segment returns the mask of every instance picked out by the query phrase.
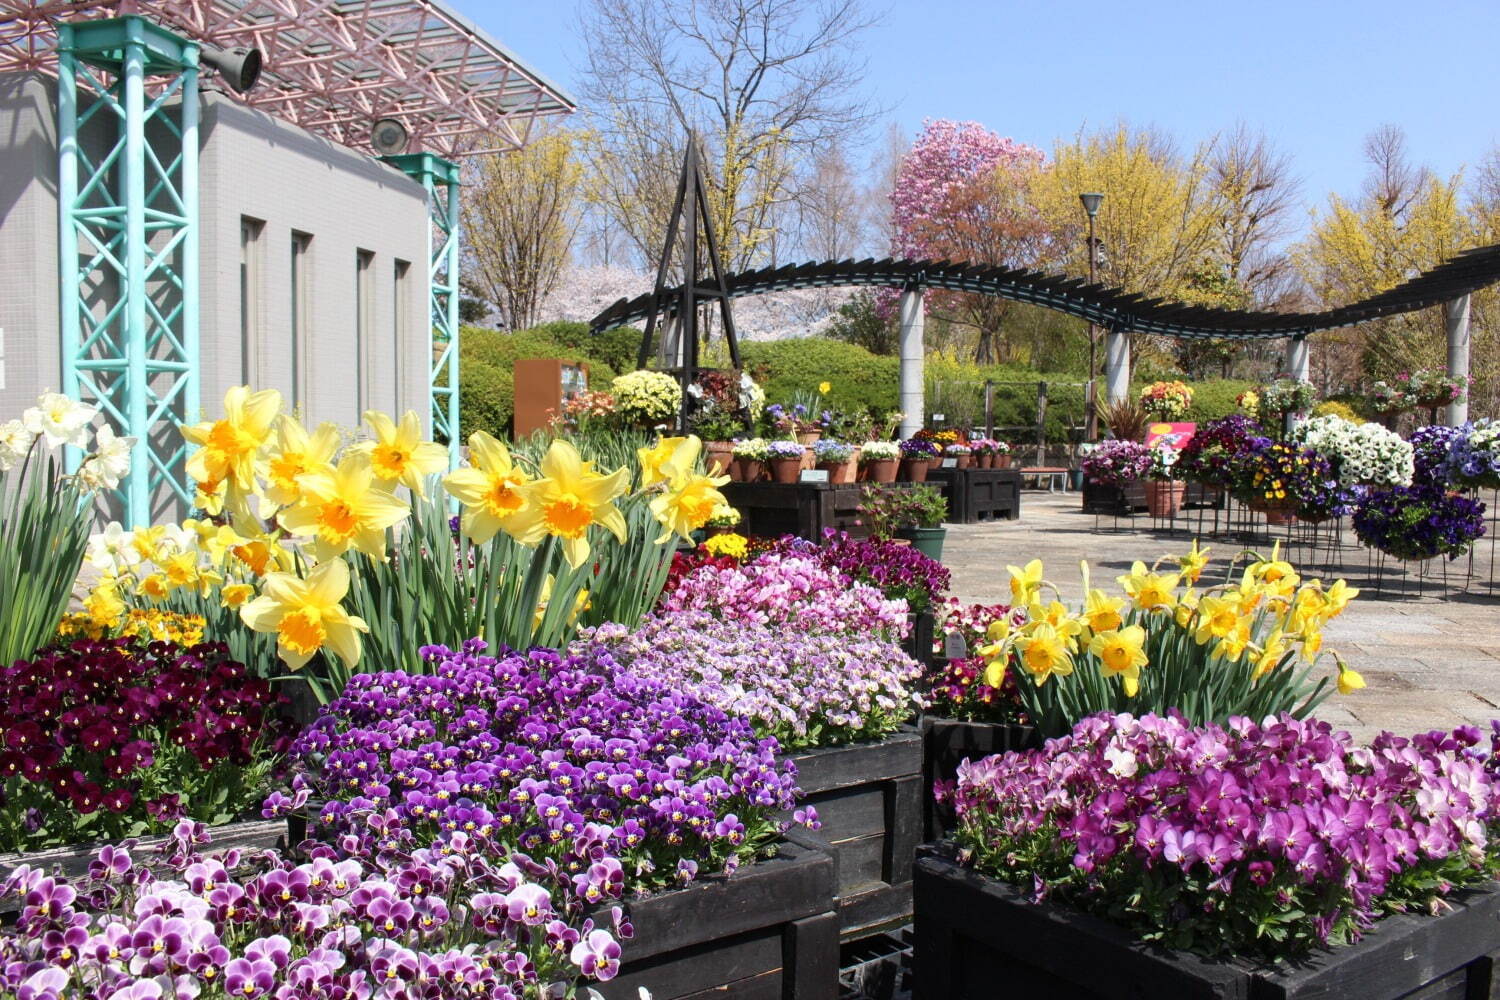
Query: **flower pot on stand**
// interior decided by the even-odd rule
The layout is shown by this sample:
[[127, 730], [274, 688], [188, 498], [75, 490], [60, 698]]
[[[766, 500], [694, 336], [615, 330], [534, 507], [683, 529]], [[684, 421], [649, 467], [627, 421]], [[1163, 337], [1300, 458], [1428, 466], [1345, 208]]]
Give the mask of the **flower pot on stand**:
[[740, 458], [735, 460], [734, 467], [738, 469], [738, 482], [753, 483], [759, 481], [763, 476], [765, 469], [765, 463], [759, 459]]
[[817, 464], [816, 469], [827, 471], [829, 484], [845, 484], [852, 481], [850, 473], [850, 462], [822, 462]]
[[901, 463], [900, 478], [904, 481], [916, 483], [926, 482], [929, 465], [928, 460], [924, 459], [903, 459]]
[[1180, 509], [1186, 490], [1185, 482], [1148, 480], [1145, 484], [1146, 507], [1153, 518], [1173, 518]]
[[927, 461], [929, 471], [936, 470], [942, 468], [943, 458], [941, 455], [929, 458]]
[[900, 463], [894, 459], [885, 459], [863, 463], [862, 472], [866, 480], [872, 482], [880, 484], [888, 484], [896, 481]]
[[704, 445], [704, 464], [706, 472], [710, 475], [723, 475], [727, 473], [733, 461], [733, 444], [729, 442], [709, 442]]
[[779, 484], [797, 483], [803, 466], [803, 457], [787, 457], [785, 458], [773, 458], [769, 460], [769, 464], [772, 481]]
[[1008, 454], [998, 454], [994, 456], [994, 468], [1001, 469], [1007, 469], [1011, 467], [1012, 460], [1012, 456]]
[[822, 435], [822, 429], [814, 429], [812, 430], [799, 430], [796, 435], [796, 440], [805, 446], [810, 446], [818, 441]]
[[995, 455], [990, 453], [975, 456], [978, 468], [987, 469], [994, 467]]
[[970, 455], [961, 455], [953, 456], [955, 460], [954, 468], [959, 469], [966, 469], [971, 467], [974, 457], [971, 453]]
[[945, 525], [935, 527], [911, 527], [898, 530], [897, 536], [910, 539], [914, 548], [936, 561], [941, 561], [946, 531]]

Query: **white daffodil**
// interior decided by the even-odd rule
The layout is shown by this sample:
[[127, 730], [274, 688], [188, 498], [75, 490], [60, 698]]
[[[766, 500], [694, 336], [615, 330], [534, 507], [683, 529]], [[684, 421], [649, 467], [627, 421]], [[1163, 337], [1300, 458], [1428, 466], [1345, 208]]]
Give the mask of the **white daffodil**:
[[80, 478], [95, 488], [116, 489], [121, 481], [129, 472], [131, 464], [131, 451], [137, 440], [133, 437], [118, 437], [109, 425], [101, 426], [96, 435], [96, 452], [84, 462], [79, 471]]
[[139, 556], [133, 545], [133, 532], [125, 532], [118, 521], [111, 521], [102, 532], [98, 532], [90, 536], [87, 558], [90, 564], [103, 573], [108, 573], [129, 568], [139, 561]]
[[0, 472], [5, 472], [22, 460], [32, 445], [35, 437], [19, 419], [0, 423]]
[[44, 435], [49, 447], [67, 444], [85, 448], [88, 438], [88, 426], [97, 414], [97, 410], [73, 400], [63, 394], [47, 391], [38, 398], [38, 405], [23, 411], [22, 420], [26, 428], [30, 433]]

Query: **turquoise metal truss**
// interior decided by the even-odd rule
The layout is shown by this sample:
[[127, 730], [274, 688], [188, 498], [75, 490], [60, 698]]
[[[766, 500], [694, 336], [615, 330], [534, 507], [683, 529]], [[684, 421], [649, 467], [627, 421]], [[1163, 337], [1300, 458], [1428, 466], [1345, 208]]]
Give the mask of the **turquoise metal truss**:
[[126, 434], [136, 437], [130, 474], [121, 485], [125, 523], [144, 524], [193, 500], [184, 467], [187, 450], [176, 424], [199, 415], [198, 46], [136, 15], [59, 25], [59, 231], [63, 392], [96, 406]]
[[415, 153], [382, 158], [422, 184], [426, 191], [430, 217], [428, 282], [431, 313], [431, 365], [429, 373], [429, 402], [434, 439], [448, 441], [451, 468], [457, 465], [462, 443], [460, 434], [459, 333], [460, 168], [457, 164], [429, 153]]

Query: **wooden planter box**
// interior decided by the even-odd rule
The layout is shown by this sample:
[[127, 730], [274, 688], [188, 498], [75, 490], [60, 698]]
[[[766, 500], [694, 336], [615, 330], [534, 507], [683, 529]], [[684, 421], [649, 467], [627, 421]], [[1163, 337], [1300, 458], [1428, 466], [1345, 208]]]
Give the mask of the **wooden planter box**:
[[1085, 513], [1116, 515], [1128, 515], [1135, 511], [1146, 509], [1145, 488], [1145, 480], [1135, 480], [1123, 487], [1093, 483], [1085, 479], [1082, 491], [1083, 509]]
[[965, 469], [940, 469], [929, 471], [928, 482], [940, 485], [949, 501], [949, 515], [947, 520], [951, 523], [972, 523], [1000, 519], [1014, 520], [1020, 517], [1021, 474], [1016, 469], [982, 469], [970, 467]]
[[958, 766], [966, 759], [978, 759], [1000, 753], [1040, 748], [1045, 740], [1034, 726], [977, 722], [924, 716], [920, 726], [923, 738], [923, 773], [925, 838], [931, 841], [951, 831], [956, 820], [951, 805], [937, 802], [933, 788], [938, 781], [950, 783], [956, 780]]
[[[23, 864], [62, 874], [69, 881], [87, 881], [90, 863], [101, 847], [118, 841], [107, 840], [88, 844], [61, 846], [40, 851], [0, 853], [0, 877]], [[209, 850], [215, 854], [235, 848], [248, 852], [272, 848], [285, 849], [288, 844], [288, 824], [286, 819], [267, 820], [255, 819], [231, 823], [208, 829], [212, 839]], [[136, 863], [150, 863], [158, 858], [157, 848], [171, 838], [163, 836], [138, 839], [137, 846], [129, 852]], [[19, 908], [13, 895], [0, 902], [0, 915], [16, 912]]]
[[1295, 964], [1263, 965], [1237, 960], [1213, 960], [1141, 944], [1124, 930], [1096, 917], [1056, 905], [1027, 903], [1016, 889], [963, 868], [947, 858], [930, 852], [915, 865], [914, 1000], [975, 1000], [999, 995], [1086, 998], [1233, 998], [1237, 1000], [1311, 1000], [1315, 998], [1486, 998], [1496, 995], [1492, 958], [1500, 915], [1500, 885], [1454, 896], [1454, 911], [1439, 917], [1400, 915], [1385, 918], [1357, 944], [1318, 953]]
[[859, 509], [863, 484], [792, 483], [788, 484], [764, 483], [728, 483], [720, 488], [728, 503], [742, 513], [743, 520], [738, 530], [743, 534], [770, 537], [788, 534], [816, 541], [821, 539], [825, 528], [847, 531], [852, 537], [866, 537], [868, 528], [860, 524]]
[[643, 986], [655, 1000], [700, 1000], [708, 997], [753, 1000], [836, 1000], [839, 960], [838, 917], [835, 911], [834, 863], [828, 855], [793, 844], [782, 844], [779, 856], [742, 869], [730, 878], [705, 879], [676, 891], [628, 903], [627, 907], [636, 935], [622, 944], [622, 970], [613, 981], [590, 984], [608, 1000], [636, 1000]]
[[920, 663], [931, 665], [934, 659], [933, 648], [935, 624], [935, 617], [929, 612], [922, 612], [908, 616], [911, 628], [907, 636], [900, 644], [903, 651]]
[[911, 874], [915, 851], [922, 838], [922, 736], [914, 729], [905, 729], [883, 741], [799, 752], [790, 757], [798, 769], [798, 784], [804, 793], [798, 804], [814, 806], [823, 825], [816, 838], [802, 838], [803, 844], [825, 842], [834, 860], [842, 937], [853, 939], [905, 922], [911, 913]]

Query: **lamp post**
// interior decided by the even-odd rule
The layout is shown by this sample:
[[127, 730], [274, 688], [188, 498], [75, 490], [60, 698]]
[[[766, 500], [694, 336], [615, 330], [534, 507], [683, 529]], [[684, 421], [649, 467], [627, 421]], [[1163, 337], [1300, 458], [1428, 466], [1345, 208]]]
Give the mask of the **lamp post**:
[[[1086, 393], [1085, 436], [1091, 442], [1097, 438], [1096, 357], [1097, 343], [1097, 326], [1090, 320], [1089, 327], [1089, 375]], [[1088, 221], [1088, 254], [1089, 280], [1092, 285], [1096, 279], [1096, 252], [1095, 219], [1104, 194], [1091, 192], [1079, 194], [1079, 199], [1086, 213]]]

